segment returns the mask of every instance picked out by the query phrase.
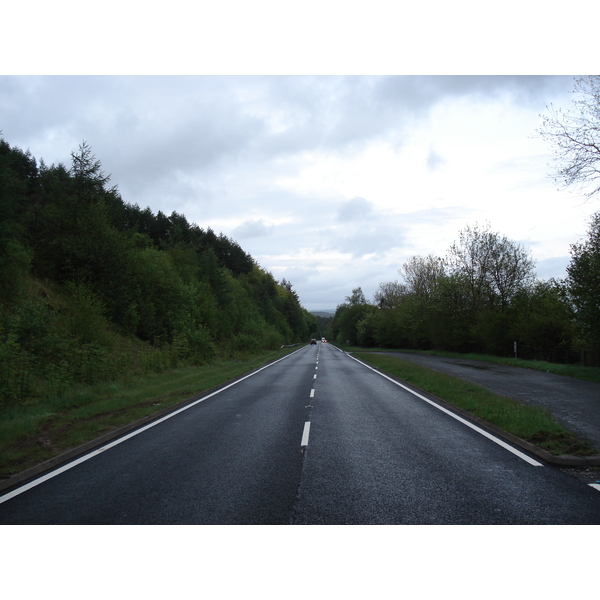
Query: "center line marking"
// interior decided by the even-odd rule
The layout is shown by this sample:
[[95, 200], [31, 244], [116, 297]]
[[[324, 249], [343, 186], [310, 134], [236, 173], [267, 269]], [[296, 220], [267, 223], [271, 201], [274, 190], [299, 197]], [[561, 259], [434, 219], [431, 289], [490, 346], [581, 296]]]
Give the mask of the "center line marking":
[[307, 446], [309, 437], [310, 426], [310, 422], [305, 422], [302, 438], [301, 445], [302, 446]]
[[310, 398], [313, 398], [315, 393], [315, 389], [313, 388], [312, 387], [310, 394]]

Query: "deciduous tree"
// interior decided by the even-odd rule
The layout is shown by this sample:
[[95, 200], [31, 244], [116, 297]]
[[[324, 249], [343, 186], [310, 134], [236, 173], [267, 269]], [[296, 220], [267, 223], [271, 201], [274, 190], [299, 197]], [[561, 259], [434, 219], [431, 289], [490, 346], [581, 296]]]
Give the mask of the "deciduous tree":
[[597, 350], [600, 351], [600, 211], [592, 216], [587, 238], [584, 242], [573, 244], [571, 248], [572, 259], [567, 269], [568, 276], [567, 282], [571, 298], [576, 310], [576, 318], [581, 328], [585, 340]]
[[595, 75], [576, 79], [573, 93], [578, 97], [574, 101], [574, 108], [570, 111], [556, 110], [550, 105], [548, 114], [543, 116], [543, 125], [537, 135], [548, 141], [554, 153], [554, 167], [553, 172], [555, 181], [567, 187], [573, 186], [585, 192], [586, 197], [596, 196], [600, 190], [600, 76]]
[[468, 288], [470, 308], [474, 313], [483, 308], [488, 308], [504, 310], [508, 305], [513, 295], [521, 288], [533, 282], [534, 278], [534, 263], [529, 255], [529, 251], [519, 244], [490, 230], [490, 226], [486, 225], [482, 230], [477, 225], [473, 227], [467, 226], [459, 234], [459, 241], [451, 247], [448, 256], [448, 263], [451, 274], [464, 280]]
[[353, 288], [351, 295], [346, 297], [345, 299], [348, 305], [353, 306], [358, 305], [367, 304], [367, 301], [361, 287]]

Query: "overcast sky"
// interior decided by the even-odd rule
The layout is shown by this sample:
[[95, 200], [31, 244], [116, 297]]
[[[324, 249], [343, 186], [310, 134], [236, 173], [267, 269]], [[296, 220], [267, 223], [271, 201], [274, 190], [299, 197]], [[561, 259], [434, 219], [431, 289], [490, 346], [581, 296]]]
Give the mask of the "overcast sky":
[[289, 279], [308, 310], [333, 309], [359, 285], [370, 300], [380, 283], [399, 279], [398, 270], [412, 255], [444, 255], [464, 226], [489, 223], [492, 229], [530, 248], [540, 278], [563, 277], [569, 260], [569, 245], [585, 237], [589, 218], [598, 206], [567, 190], [558, 191], [549, 175], [550, 149], [534, 135], [548, 106], [568, 108], [572, 102], [573, 76], [596, 69], [595, 19], [581, 19], [575, 5], [570, 12], [548, 10], [546, 4], [507, 0], [500, 10], [480, 11], [478, 3], [462, 0], [453, 3], [423, 2], [405, 6], [385, 0], [350, 5], [340, 0], [307, 0], [301, 8], [275, 1], [200, 3], [193, 8], [181, 0], [141, 11], [137, 2], [106, 0], [101, 10], [58, 0], [53, 3], [12, 3], [3, 10], [6, 23], [0, 41], [0, 128], [6, 141], [49, 163], [70, 163], [70, 154], [85, 139], [127, 202], [169, 214], [176, 210], [198, 225], [232, 237], [278, 280]]
[[183, 213], [189, 221], [232, 237], [278, 280], [289, 279], [308, 310], [333, 309], [358, 285], [370, 299], [380, 283], [399, 279], [398, 269], [412, 255], [444, 255], [464, 226], [489, 223], [492, 229], [530, 248], [540, 278], [564, 277], [571, 244], [586, 234], [588, 217], [598, 208], [570, 191], [560, 191], [549, 176], [550, 148], [534, 134], [548, 105], [568, 108], [572, 103], [573, 76], [32, 76], [0, 77], [0, 127], [6, 140], [50, 164], [70, 163], [70, 152], [86, 139], [127, 202], [158, 211]]

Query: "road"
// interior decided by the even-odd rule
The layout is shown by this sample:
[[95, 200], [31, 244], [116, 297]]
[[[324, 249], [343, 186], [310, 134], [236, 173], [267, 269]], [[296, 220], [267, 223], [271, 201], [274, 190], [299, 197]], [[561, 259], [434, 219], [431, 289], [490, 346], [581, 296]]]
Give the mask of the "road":
[[0, 496], [0, 524], [25, 524], [600, 524], [600, 490], [507, 446], [397, 385], [333, 346], [321, 343], [307, 346], [164, 419], [64, 466], [61, 471]]

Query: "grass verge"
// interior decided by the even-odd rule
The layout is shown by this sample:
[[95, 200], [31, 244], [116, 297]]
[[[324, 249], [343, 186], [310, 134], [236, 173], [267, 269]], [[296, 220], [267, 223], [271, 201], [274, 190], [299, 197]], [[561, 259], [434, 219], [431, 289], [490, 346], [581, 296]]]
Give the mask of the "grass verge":
[[590, 443], [581, 440], [554, 421], [548, 412], [542, 409], [521, 404], [515, 400], [498, 395], [478, 385], [429, 369], [394, 356], [379, 355], [368, 352], [352, 352], [357, 358], [383, 371], [438, 397], [451, 404], [555, 455], [591, 456], [599, 453]]
[[60, 397], [48, 398], [42, 402], [24, 404], [4, 409], [0, 414], [0, 479], [6, 478], [111, 431], [197, 395], [292, 352], [298, 348], [286, 348], [263, 353], [244, 360], [222, 361], [199, 367], [189, 366], [157, 373], [124, 377], [118, 380], [86, 386], [75, 387]]

